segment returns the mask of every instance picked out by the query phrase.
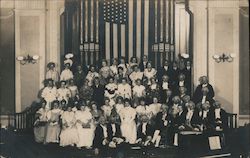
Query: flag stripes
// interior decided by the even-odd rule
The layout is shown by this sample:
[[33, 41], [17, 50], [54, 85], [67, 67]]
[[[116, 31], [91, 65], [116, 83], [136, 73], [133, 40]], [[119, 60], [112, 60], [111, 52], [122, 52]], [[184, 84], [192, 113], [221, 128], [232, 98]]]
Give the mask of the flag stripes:
[[81, 6], [80, 37], [79, 36], [82, 46], [82, 56], [81, 60], [87, 65], [99, 63], [102, 58], [109, 59], [109, 63], [114, 58], [121, 58], [123, 55], [128, 62], [131, 57], [135, 56], [140, 60], [144, 55], [148, 55], [156, 67], [161, 66], [164, 59], [173, 59], [175, 55], [172, 49], [174, 48], [174, 8], [175, 0], [82, 0]]

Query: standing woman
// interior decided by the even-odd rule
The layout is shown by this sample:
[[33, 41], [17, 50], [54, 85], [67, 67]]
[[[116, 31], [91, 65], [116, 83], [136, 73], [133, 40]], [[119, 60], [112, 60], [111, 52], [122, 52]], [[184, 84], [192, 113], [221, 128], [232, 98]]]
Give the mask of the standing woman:
[[76, 123], [77, 131], [79, 139], [77, 146], [78, 148], [85, 147], [89, 149], [91, 148], [93, 142], [94, 134], [94, 129], [93, 118], [89, 108], [86, 106], [81, 105], [80, 110], [76, 111], [76, 116], [75, 114], [76, 119]]
[[135, 119], [136, 115], [136, 111], [135, 109], [131, 107], [129, 100], [130, 99], [125, 99], [124, 104], [125, 107], [122, 109], [120, 111], [119, 116], [120, 114], [121, 124], [121, 132], [123, 137], [125, 137], [127, 143], [134, 144], [136, 141], [137, 135]]
[[45, 100], [44, 99], [41, 103], [41, 108], [37, 111], [35, 115], [36, 119], [35, 123], [34, 124], [34, 133], [35, 141], [39, 143], [45, 142], [44, 141], [46, 129], [47, 119], [47, 115], [48, 109], [46, 108], [46, 104], [47, 104]]
[[60, 126], [59, 121], [60, 115], [62, 114], [62, 110], [60, 109], [59, 108], [59, 103], [57, 100], [52, 103], [52, 109], [48, 111], [47, 115], [48, 121], [47, 129], [46, 133], [45, 144], [48, 143], [59, 143]]

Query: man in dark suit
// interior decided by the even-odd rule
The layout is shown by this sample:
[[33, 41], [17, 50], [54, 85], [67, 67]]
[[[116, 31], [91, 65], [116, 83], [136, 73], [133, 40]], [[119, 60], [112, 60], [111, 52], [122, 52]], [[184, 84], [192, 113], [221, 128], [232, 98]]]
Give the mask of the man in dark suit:
[[139, 66], [142, 72], [143, 72], [146, 67], [148, 60], [148, 59], [147, 55], [144, 55], [141, 62], [140, 62]]
[[171, 69], [170, 69], [168, 60], [165, 60], [162, 67], [161, 67], [157, 73], [158, 80], [161, 80], [164, 75], [169, 76], [171, 75]]
[[93, 142], [93, 146], [95, 150], [95, 154], [101, 154], [103, 156], [107, 154], [106, 152], [108, 148], [108, 142], [109, 144], [108, 137], [108, 133], [107, 128], [106, 121], [104, 116], [100, 116], [99, 121], [98, 119], [99, 124], [97, 126], [95, 130], [95, 134]]
[[99, 110], [100, 108], [104, 103], [104, 94], [105, 90], [104, 86], [100, 84], [99, 78], [95, 78], [94, 81], [94, 85], [92, 86], [93, 90], [92, 100], [96, 102], [98, 107]]
[[109, 123], [107, 124], [108, 138], [109, 141], [113, 141], [111, 140], [115, 137], [119, 138], [121, 137], [121, 133], [120, 126], [117, 122], [117, 118], [118, 117], [114, 116], [111, 115]]
[[171, 80], [172, 85], [176, 85], [178, 82], [178, 78], [179, 72], [178, 63], [175, 61], [174, 61], [171, 68], [170, 72], [171, 72], [169, 76], [170, 78], [170, 82]]
[[209, 122], [214, 129], [217, 130], [225, 130], [223, 131], [227, 130], [228, 118], [227, 112], [223, 109], [221, 107], [221, 103], [219, 101], [215, 101], [213, 104], [214, 109], [213, 109], [208, 117], [209, 117]]
[[154, 130], [152, 125], [149, 123], [149, 119], [147, 115], [142, 115], [141, 118], [142, 123], [137, 127], [137, 142], [143, 146], [147, 146], [149, 145], [151, 140], [152, 140]]
[[199, 80], [200, 84], [197, 87], [194, 93], [193, 98], [194, 103], [196, 104], [200, 102], [202, 102], [202, 97], [203, 98], [204, 94], [205, 93], [207, 99], [206, 100], [210, 102], [211, 103], [213, 103], [214, 91], [213, 87], [209, 84], [207, 76], [203, 76], [199, 78]]

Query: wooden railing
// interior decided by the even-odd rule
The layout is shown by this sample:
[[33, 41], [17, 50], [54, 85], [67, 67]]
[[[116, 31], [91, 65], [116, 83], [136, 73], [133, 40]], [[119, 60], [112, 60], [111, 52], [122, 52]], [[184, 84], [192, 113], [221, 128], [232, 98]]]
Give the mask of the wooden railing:
[[34, 122], [35, 120], [35, 114], [36, 112], [39, 108], [39, 106], [32, 106], [26, 109], [22, 112], [18, 113], [16, 113], [13, 115], [14, 123], [14, 129], [18, 131], [32, 131]]

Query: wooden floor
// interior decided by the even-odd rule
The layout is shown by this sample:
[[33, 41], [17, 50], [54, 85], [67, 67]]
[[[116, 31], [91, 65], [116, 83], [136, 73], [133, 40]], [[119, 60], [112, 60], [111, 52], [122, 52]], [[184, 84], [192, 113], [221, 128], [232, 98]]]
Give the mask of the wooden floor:
[[[1, 129], [0, 134], [1, 139], [0, 140], [0, 158], [93, 158], [104, 157], [102, 156], [98, 156], [94, 155], [94, 151], [85, 149], [78, 149], [75, 147], [61, 147], [57, 144], [50, 144], [46, 145], [40, 144], [35, 142], [32, 135], [28, 134], [20, 133], [12, 131], [4, 130]], [[186, 158], [200, 157], [209, 156], [215, 156], [217, 155], [209, 153], [205, 153], [199, 156], [194, 154], [188, 155], [186, 153], [182, 153], [179, 149], [172, 147], [164, 149], [154, 149], [147, 151], [149, 155], [143, 155], [141, 150], [129, 150], [125, 152], [123, 157], [130, 158], [141, 158], [145, 157], [150, 158]], [[232, 153], [226, 152], [221, 152], [217, 154], [226, 154], [225, 158], [226, 157], [239, 157], [239, 152]], [[223, 156], [218, 156], [221, 157]]]

